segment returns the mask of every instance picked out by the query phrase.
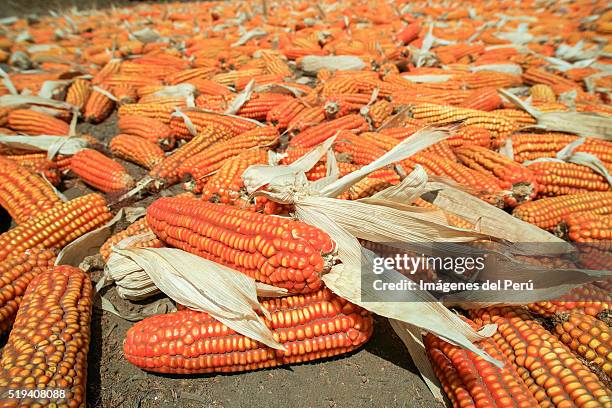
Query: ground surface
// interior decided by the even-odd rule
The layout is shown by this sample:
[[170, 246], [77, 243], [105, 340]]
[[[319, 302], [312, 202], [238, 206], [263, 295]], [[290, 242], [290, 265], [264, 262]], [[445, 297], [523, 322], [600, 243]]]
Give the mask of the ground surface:
[[[278, 407], [297, 406], [301, 408], [316, 407], [442, 407], [433, 398], [420, 376], [403, 344], [384, 318], [377, 318], [373, 337], [363, 349], [349, 355], [330, 360], [274, 369], [228, 375], [164, 376], [146, 373], [128, 363], [122, 356], [122, 343], [126, 332], [133, 323], [96, 308], [93, 318], [88, 377], [88, 401], [90, 407], [182, 407]], [[115, 114], [102, 124], [96, 125], [83, 124], [78, 127], [79, 132], [90, 133], [105, 144], [118, 133]], [[149, 303], [136, 304], [120, 299], [112, 287], [106, 295], [122, 313], [137, 312]], [[70, 197], [91, 191], [76, 179], [66, 180], [66, 194]], [[143, 170], [123, 161], [137, 179], [145, 174]], [[155, 197], [149, 196], [138, 202], [128, 203], [132, 206], [147, 206]], [[100, 274], [99, 270], [92, 274], [96, 281]]]

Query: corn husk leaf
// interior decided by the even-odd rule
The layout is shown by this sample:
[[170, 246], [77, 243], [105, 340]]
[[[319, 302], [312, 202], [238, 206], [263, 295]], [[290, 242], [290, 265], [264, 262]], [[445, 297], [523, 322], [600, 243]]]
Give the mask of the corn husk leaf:
[[537, 127], [552, 131], [558, 131], [576, 134], [581, 136], [592, 137], [607, 140], [612, 140], [612, 118], [595, 114], [575, 112], [542, 112], [531, 106], [503, 89], [499, 89], [498, 92], [522, 109], [526, 111], [537, 120]]
[[11, 148], [37, 152], [44, 151], [51, 152], [53, 151], [57, 154], [68, 155], [72, 155], [88, 146], [88, 142], [85, 138], [49, 135], [27, 136], [29, 135], [6, 135], [0, 134], [0, 144], [7, 146]]
[[242, 107], [245, 103], [249, 101], [252, 95], [255, 83], [255, 79], [251, 79], [243, 91], [236, 96], [230, 105], [224, 113], [231, 114], [236, 114]]
[[311, 74], [316, 74], [319, 70], [326, 69], [333, 71], [342, 71], [361, 70], [365, 68], [366, 66], [365, 62], [360, 58], [356, 56], [324, 56], [308, 55], [303, 57], [300, 64], [300, 68], [305, 72]]
[[452, 79], [454, 75], [434, 74], [428, 75], [405, 75], [401, 77], [413, 83], [441, 83], [446, 82]]
[[522, 75], [523, 72], [521, 66], [517, 64], [485, 64], [483, 65], [478, 65], [470, 66], [470, 71], [472, 72], [491, 71], [518, 75]]
[[269, 317], [269, 312], [258, 303], [255, 280], [245, 275], [231, 269], [178, 249], [172, 248], [145, 248], [125, 249], [113, 248], [113, 256], [121, 256], [123, 262], [136, 264], [144, 270], [158, 288], [175, 301], [192, 309], [205, 312], [237, 332], [275, 349], [286, 350], [283, 346], [276, 341], [257, 312]]
[[78, 108], [73, 105], [66, 102], [60, 101], [55, 100], [38, 96], [18, 95], [4, 95], [0, 97], [0, 106], [28, 105], [37, 105], [49, 107], [58, 109], [67, 110], [74, 110]]

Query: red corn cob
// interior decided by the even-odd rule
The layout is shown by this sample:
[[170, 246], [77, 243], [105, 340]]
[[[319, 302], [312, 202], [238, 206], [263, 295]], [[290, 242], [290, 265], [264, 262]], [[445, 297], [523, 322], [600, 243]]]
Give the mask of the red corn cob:
[[590, 283], [575, 288], [571, 290], [564, 295], [556, 299], [533, 303], [526, 305], [530, 310], [544, 316], [552, 316], [557, 313], [570, 312], [574, 311], [588, 315], [595, 316], [604, 311], [612, 309], [612, 297], [608, 291], [592, 283]]
[[480, 146], [487, 148], [491, 147], [492, 137], [490, 132], [486, 129], [474, 126], [461, 126], [452, 137], [446, 140], [447, 144], [452, 147], [456, 147], [470, 144]]
[[163, 160], [148, 173], [158, 184], [157, 188], [164, 186], [169, 186], [175, 184], [180, 180], [179, 175], [179, 168], [184, 161], [197, 154], [203, 151], [215, 143], [230, 139], [232, 136], [228, 128], [207, 126], [195, 137], [177, 149]]
[[121, 132], [127, 134], [141, 137], [157, 144], [165, 150], [171, 150], [174, 146], [174, 137], [172, 136], [172, 132], [169, 126], [158, 120], [147, 117], [127, 115], [124, 115], [119, 118], [118, 125]]
[[499, 348], [515, 367], [532, 394], [541, 406], [567, 406], [568, 404], [578, 406], [606, 406], [611, 402], [612, 394], [599, 380], [566, 346], [534, 320], [528, 311], [518, 308], [503, 307], [505, 308], [480, 309], [472, 312], [475, 322], [479, 325], [494, 323], [498, 325], [498, 331], [493, 337]]
[[[36, 276], [30, 283], [21, 303], [6, 345], [4, 346], [0, 363], [0, 400], [3, 406], [68, 406], [81, 407], [86, 405], [87, 355], [89, 347], [91, 314], [93, 301], [91, 280], [89, 276], [79, 269], [64, 265], [55, 267]], [[53, 393], [45, 397], [10, 395], [10, 390], [38, 390], [61, 390], [66, 394], [53, 397]]]
[[69, 126], [66, 122], [44, 113], [28, 109], [15, 109], [8, 114], [8, 127], [20, 133], [32, 135], [56, 135], [65, 136], [69, 134]]
[[83, 111], [87, 101], [91, 93], [91, 83], [85, 79], [77, 78], [70, 86], [67, 91], [65, 100], [66, 102], [78, 107], [79, 111]]
[[70, 165], [73, 172], [86, 183], [101, 191], [108, 193], [111, 192], [118, 192], [132, 188], [135, 184], [134, 180], [123, 166], [114, 160], [95, 150], [89, 149], [84, 149], [72, 156]]
[[175, 109], [173, 104], [164, 104], [156, 102], [144, 103], [143, 104], [141, 99], [140, 103], [130, 104], [124, 104], [119, 107], [118, 112], [120, 118], [127, 116], [138, 116], [157, 120], [166, 125], [169, 125], [172, 113]]
[[[150, 317], [134, 325], [127, 333], [124, 343], [124, 353], [128, 361], [144, 370], [165, 373], [187, 374], [244, 371], [315, 360], [349, 352], [363, 345], [371, 335], [374, 321], [368, 312], [331, 293], [327, 288], [308, 295], [299, 295], [275, 299], [265, 299], [260, 302], [271, 314], [271, 318], [263, 319], [277, 341], [284, 345], [287, 351], [277, 351], [239, 334], [216, 320], [206, 313], [184, 310], [174, 313]], [[178, 327], [189, 327], [194, 329], [189, 333], [179, 333]], [[164, 340], [158, 344], [158, 339]]]
[[[254, 128], [256, 124], [248, 120], [216, 114], [189, 110], [184, 112], [190, 119], [193, 125], [198, 133], [202, 132], [206, 126], [213, 126], [218, 128], [222, 127], [228, 131], [234, 136], [246, 131]], [[190, 139], [193, 137], [186, 126], [182, 117], [172, 117], [170, 124], [170, 128], [177, 139]]]
[[9, 332], [24, 294], [28, 285], [33, 278], [53, 266], [55, 259], [55, 254], [53, 250], [38, 248], [33, 248], [24, 253], [18, 254], [0, 263], [0, 334], [4, 335]]
[[299, 99], [291, 98], [284, 101], [269, 110], [266, 117], [266, 121], [281, 130], [286, 129], [293, 118], [307, 107]]
[[555, 229], [559, 223], [572, 213], [584, 212], [588, 211], [598, 214], [605, 215], [612, 214], [612, 192], [591, 192], [587, 193], [545, 198], [531, 202], [524, 203], [514, 209], [513, 215], [524, 221], [531, 223], [541, 228], [551, 231]]
[[246, 150], [258, 147], [270, 147], [278, 141], [279, 134], [275, 128], [270, 126], [258, 127], [244, 133], [228, 140], [216, 143], [197, 154], [183, 161], [178, 170], [179, 177], [183, 179], [190, 177], [192, 181], [189, 185], [191, 191], [201, 191], [205, 178], [220, 168], [226, 160], [237, 155]]
[[424, 337], [424, 343], [427, 355], [431, 362], [436, 376], [441, 382], [445, 392], [454, 407], [522, 407], [529, 408], [539, 405], [525, 383], [494, 341], [489, 338], [479, 342], [478, 347], [494, 358], [504, 363], [504, 367], [500, 369], [474, 353], [453, 345], [442, 340], [428, 332]]
[[111, 93], [117, 100], [117, 104], [120, 105], [131, 103], [134, 103], [138, 98], [137, 92], [136, 88], [130, 85], [125, 84], [123, 85], [117, 85], [110, 88]]
[[371, 98], [370, 95], [356, 93], [354, 94], [346, 94], [334, 95], [327, 97], [324, 103], [324, 106], [326, 117], [331, 118], [338, 118], [353, 113], [359, 112], [361, 108], [368, 104]]
[[497, 108], [502, 105], [502, 101], [500, 96], [495, 88], [481, 88], [474, 91], [464, 100], [460, 106], [466, 108], [479, 110], [484, 111], [491, 111]]
[[158, 145], [146, 139], [136, 136], [124, 134], [119, 134], [111, 140], [109, 147], [114, 156], [137, 164], [148, 169], [152, 168], [164, 159], [164, 152]]
[[[93, 90], [86, 103], [83, 113], [86, 121], [93, 123], [98, 123], [104, 121], [112, 112], [115, 105], [115, 102], [107, 96], [99, 91]], [[110, 88], [101, 86], [99, 87], [105, 91], [110, 92]]]
[[497, 178], [500, 182], [500, 187], [511, 191], [511, 195], [505, 195], [504, 198], [509, 206], [515, 206], [519, 203], [533, 199], [538, 194], [538, 186], [535, 176], [532, 171], [518, 163], [500, 154], [480, 146], [470, 145], [465, 145], [455, 149], [455, 153], [462, 163], [471, 168], [479, 172], [488, 174]]
[[328, 235], [320, 230], [305, 223], [268, 216], [224, 205], [183, 198], [160, 198], [147, 208], [147, 221], [154, 232], [161, 240], [173, 246], [236, 269], [260, 281], [288, 289], [293, 293], [304, 293], [318, 290], [322, 284], [320, 277], [325, 271], [325, 258], [334, 251], [335, 245]]
[[292, 138], [289, 144], [290, 147], [313, 147], [319, 144], [343, 130], [355, 132], [367, 131], [368, 125], [364, 118], [359, 115], [348, 115], [343, 117], [308, 128]]
[[43, 211], [21, 224], [0, 235], [0, 262], [11, 256], [15, 256], [35, 247], [54, 248], [60, 248], [86, 233], [102, 225], [112, 217], [103, 197], [98, 194], [88, 194], [64, 203], [61, 203], [50, 209]]
[[11, 160], [0, 157], [0, 205], [5, 208], [13, 220], [19, 225], [34, 216], [61, 203], [61, 199], [57, 195], [52, 187], [43, 179], [32, 171], [22, 166]]
[[[144, 234], [152, 231], [147, 223], [146, 218], [142, 218], [129, 225], [126, 229], [115, 234], [108, 238], [101, 247], [99, 251], [105, 261], [107, 261], [111, 254], [112, 246], [119, 243], [119, 242], [128, 237]], [[157, 237], [147, 240], [134, 242], [130, 247], [143, 248], [157, 248], [165, 246]]]
[[556, 196], [582, 193], [598, 191], [606, 191], [610, 190], [610, 186], [604, 177], [592, 170], [588, 167], [577, 164], [562, 162], [535, 162], [526, 166], [534, 173], [539, 187], [539, 196]]
[[300, 132], [310, 127], [316, 126], [325, 120], [325, 108], [318, 106], [309, 108], [307, 107], [302, 110], [290, 120], [288, 124], [287, 129], [295, 133]]
[[358, 165], [366, 165], [382, 156], [385, 152], [385, 150], [379, 147], [366, 138], [359, 136], [347, 131], [342, 131], [337, 137], [333, 147], [335, 152], [342, 155], [342, 161], [348, 161]]
[[268, 113], [271, 109], [291, 99], [289, 96], [275, 93], [258, 93], [251, 96], [248, 101], [244, 103], [236, 114], [242, 117], [258, 120], [265, 120]]

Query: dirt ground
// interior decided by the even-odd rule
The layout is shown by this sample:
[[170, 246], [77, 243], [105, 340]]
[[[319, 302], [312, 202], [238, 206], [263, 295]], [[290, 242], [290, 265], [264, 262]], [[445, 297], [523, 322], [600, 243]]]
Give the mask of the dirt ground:
[[[122, 356], [122, 343], [126, 332], [133, 323], [97, 308], [93, 317], [88, 376], [88, 402], [90, 407], [178, 407], [182, 408], [201, 407], [238, 407], [257, 406], [276, 407], [296, 405], [305, 407], [443, 407], [441, 403], [436, 402], [418, 373], [404, 345], [384, 318], [377, 318], [373, 338], [361, 349], [351, 354], [328, 360], [259, 371], [226, 375], [174, 376], [149, 374], [129, 364]], [[78, 128], [79, 132], [90, 133], [106, 144], [118, 132], [115, 114], [99, 125], [81, 124]], [[122, 313], [137, 312], [156, 299], [140, 304], [134, 304], [119, 298], [113, 287], [105, 294]], [[77, 179], [66, 181], [68, 197], [91, 191]], [[142, 169], [127, 162], [122, 162], [137, 179], [145, 174]], [[145, 207], [156, 197], [150, 196], [128, 205]], [[99, 279], [100, 271], [93, 271], [93, 280]]]

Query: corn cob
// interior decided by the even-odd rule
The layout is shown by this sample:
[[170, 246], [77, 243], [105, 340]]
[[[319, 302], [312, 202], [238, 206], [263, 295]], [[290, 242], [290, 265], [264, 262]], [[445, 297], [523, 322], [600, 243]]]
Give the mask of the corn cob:
[[146, 139], [135, 136], [124, 134], [119, 134], [111, 140], [109, 147], [113, 155], [124, 160], [135, 163], [147, 169], [151, 169], [164, 159], [164, 152], [158, 145]]
[[527, 112], [522, 110], [509, 108], [503, 109], [495, 109], [492, 113], [505, 118], [512, 121], [518, 128], [525, 127], [536, 124], [537, 120]]
[[[194, 111], [186, 111], [185, 113], [192, 123], [198, 133], [202, 132], [205, 127], [210, 126], [217, 128], [223, 128], [223, 132], [230, 132], [234, 136], [256, 127], [256, 124], [248, 120], [216, 114]], [[170, 126], [174, 136], [178, 139], [190, 139], [193, 137], [186, 126], [182, 117], [171, 117]]]
[[396, 128], [395, 127], [382, 129], [378, 131], [379, 134], [389, 136], [397, 139], [401, 141], [402, 140], [410, 136], [422, 128], [426, 126], [426, 124], [419, 125], [415, 124], [414, 125], [410, 124], [404, 124], [404, 127]]
[[599, 380], [566, 346], [534, 320], [528, 311], [518, 308], [505, 307], [501, 308], [481, 309], [471, 312], [477, 325], [496, 323], [499, 331], [492, 337], [508, 360], [513, 364], [532, 394], [541, 406], [559, 407], [566, 406], [608, 406], [612, 398], [612, 393]]
[[571, 290], [564, 295], [556, 299], [533, 303], [526, 305], [530, 310], [541, 315], [549, 317], [558, 313], [569, 312], [579, 312], [586, 315], [595, 316], [604, 311], [612, 309], [612, 297], [608, 291], [592, 283], [590, 283], [575, 288]]
[[[554, 157], [558, 152], [569, 144], [577, 140], [577, 136], [560, 133], [546, 133], [542, 134], [530, 133], [517, 133], [512, 136], [512, 144], [514, 160], [520, 163], [529, 160], [534, 160], [539, 158]], [[599, 158], [608, 169], [612, 169], [612, 143], [608, 141], [590, 138], [586, 138], [585, 142], [576, 148], [574, 152], [583, 152], [591, 154]]]
[[[326, 177], [327, 173], [327, 164], [324, 162], [319, 162], [312, 168], [306, 173], [307, 179], [311, 181], [315, 181], [320, 179]], [[350, 163], [342, 162], [338, 162], [337, 165], [339, 173], [339, 177], [342, 177], [346, 175], [359, 169], [360, 166]]]
[[599, 191], [609, 191], [610, 187], [605, 178], [588, 167], [576, 164], [563, 162], [535, 162], [527, 166], [534, 174], [539, 187], [539, 196], [556, 196]]
[[[117, 74], [113, 74], [106, 78], [102, 84], [104, 86], [111, 88], [117, 86], [128, 86], [138, 88], [138, 87], [156, 85], [161, 85], [161, 81], [150, 76], [152, 72], [148, 72], [145, 74], [125, 74], [121, 73]], [[164, 76], [168, 73], [161, 73], [160, 76]]]
[[262, 50], [261, 55], [262, 60], [264, 60], [266, 70], [271, 74], [281, 75], [283, 77], [288, 77], [293, 74], [292, 70], [283, 58], [277, 55], [272, 54], [271, 52]]
[[400, 182], [399, 176], [393, 169], [379, 169], [360, 180], [354, 184], [346, 191], [337, 197], [338, 199], [355, 200], [372, 196], [374, 194]]
[[171, 115], [174, 110], [174, 106], [157, 103], [144, 103], [139, 103], [121, 105], [118, 109], [118, 113], [120, 118], [127, 116], [134, 116], [152, 119], [159, 121], [166, 125], [170, 125]]
[[110, 88], [111, 93], [117, 100], [117, 104], [120, 106], [124, 104], [133, 103], [138, 99], [137, 90], [133, 86], [125, 84], [117, 85]]
[[5, 127], [8, 123], [8, 116], [11, 111], [15, 109], [15, 107], [11, 106], [4, 106], [0, 107], [0, 127]]
[[225, 161], [218, 171], [208, 179], [202, 189], [202, 200], [206, 201], [217, 202], [225, 204], [238, 205], [245, 208], [251, 207], [252, 203], [246, 202], [247, 193], [242, 178], [243, 173], [249, 166], [257, 164], [268, 164], [268, 154], [266, 150], [262, 149], [251, 149]]
[[34, 248], [24, 253], [11, 257], [4, 261], [0, 262], [0, 278], [0, 334], [4, 335], [9, 332], [15, 318], [20, 303], [28, 285], [33, 278], [44, 271], [48, 268], [53, 266], [55, 259], [55, 255], [54, 251], [48, 249]]
[[514, 209], [513, 215], [524, 221], [531, 223], [541, 228], [551, 231], [555, 229], [561, 221], [571, 214], [581, 212], [589, 211], [597, 214], [604, 215], [612, 214], [612, 192], [590, 192], [588, 193], [545, 198], [531, 202], [524, 203]]
[[60, 176], [58, 167], [56, 163], [48, 159], [46, 153], [32, 153], [28, 154], [18, 155], [3, 156], [30, 170], [35, 173], [42, 175], [52, 184], [56, 186], [60, 183]]
[[92, 78], [91, 83], [95, 85], [101, 84], [105, 79], [111, 75], [117, 74], [119, 72], [122, 62], [120, 59], [112, 59], [105, 64], [103, 68], [98, 71], [96, 75]]
[[169, 126], [158, 120], [143, 116], [123, 115], [118, 119], [118, 125], [121, 132], [127, 134], [141, 137], [159, 145], [164, 150], [171, 150], [174, 146], [174, 137], [172, 136], [172, 132]]
[[419, 154], [401, 162], [402, 167], [412, 170], [416, 164], [421, 165], [428, 174], [439, 176], [446, 177], [464, 186], [470, 188], [472, 194], [498, 207], [503, 206], [503, 192], [496, 177], [486, 173], [480, 173], [460, 163], [445, 158], [433, 153]]
[[287, 129], [295, 133], [303, 131], [310, 127], [316, 126], [325, 120], [325, 108], [318, 106], [313, 107], [308, 107], [302, 110], [290, 120], [288, 124]]
[[281, 130], [286, 129], [293, 118], [307, 107], [298, 99], [290, 98], [269, 110], [266, 117], [266, 121]]
[[75, 239], [107, 222], [111, 217], [111, 213], [107, 207], [105, 199], [99, 194], [88, 194], [60, 204], [54, 207], [39, 213], [23, 223], [0, 235], [0, 262], [11, 256], [15, 256], [35, 247], [54, 248], [61, 248]]
[[359, 136], [347, 131], [344, 131], [339, 134], [333, 147], [335, 152], [341, 154], [342, 161], [347, 161], [359, 165], [366, 165], [382, 156], [386, 151], [370, 141], [369, 139]]
[[[115, 105], [115, 102], [107, 96], [99, 91], [93, 90], [86, 103], [83, 113], [85, 120], [92, 123], [99, 123], [105, 120], [112, 112]], [[102, 86], [99, 87], [105, 91], [110, 92], [110, 88]]]
[[324, 102], [324, 106], [326, 117], [331, 118], [338, 118], [353, 113], [359, 112], [361, 108], [368, 104], [370, 100], [370, 95], [357, 93], [355, 94], [344, 94], [328, 96]]
[[[389, 102], [385, 100], [379, 100], [374, 103], [370, 106], [365, 109], [368, 119], [373, 127], [376, 128], [380, 127], [386, 120], [390, 118], [393, 113], [394, 109], [393, 105]], [[365, 112], [361, 112], [362, 114]]]
[[557, 99], [555, 94], [553, 90], [550, 86], [543, 84], [535, 84], [530, 89], [530, 93], [533, 103], [554, 103]]
[[66, 122], [44, 113], [28, 109], [15, 109], [8, 114], [8, 127], [20, 133], [32, 135], [54, 135], [65, 136], [69, 134], [69, 126]]
[[201, 79], [196, 79], [188, 82], [193, 85], [200, 94], [209, 95], [231, 95], [232, 91], [227, 87], [219, 84], [211, 80]]
[[461, 121], [466, 126], [474, 125], [489, 130], [495, 139], [504, 139], [513, 131], [517, 129], [517, 125], [512, 120], [493, 112], [486, 112], [470, 109], [454, 107], [442, 106], [429, 103], [420, 103], [412, 107], [412, 113], [414, 118], [429, 124], [439, 125], [443, 125]]
[[[115, 234], [108, 238], [101, 247], [99, 251], [105, 261], [107, 261], [111, 254], [112, 246], [119, 243], [119, 242], [128, 237], [144, 234], [152, 231], [147, 223], [146, 218], [142, 218], [129, 225], [126, 229]], [[163, 243], [157, 238], [151, 238], [153, 239], [134, 242], [130, 247], [143, 248], [156, 248], [163, 247]]]
[[278, 131], [273, 127], [267, 126], [254, 128], [226, 141], [222, 141], [214, 144], [203, 151], [183, 161], [178, 170], [179, 177], [182, 179], [191, 178], [192, 182], [188, 183], [191, 191], [201, 192], [204, 179], [220, 168], [226, 160], [237, 155], [246, 150], [258, 147], [270, 147], [278, 141], [279, 136]]
[[601, 215], [590, 212], [570, 213], [563, 221], [567, 230], [567, 235], [570, 240], [574, 242], [587, 243], [596, 243], [600, 241], [608, 241], [612, 240], [612, 215]]
[[471, 352], [450, 344], [429, 333], [424, 336], [424, 342], [426, 353], [441, 384], [453, 407], [534, 407], [539, 405], [525, 383], [497, 345], [492, 339], [488, 338], [479, 342], [478, 347], [494, 358], [504, 363], [504, 367], [500, 369]]
[[504, 195], [507, 204], [513, 207], [523, 202], [533, 199], [538, 193], [538, 186], [535, 176], [532, 171], [500, 154], [480, 146], [470, 145], [465, 145], [455, 149], [455, 152], [460, 161], [467, 166], [479, 172], [488, 174], [496, 177], [499, 181], [499, 185], [504, 189], [511, 190], [511, 194]]
[[258, 93], [252, 95], [242, 106], [236, 114], [242, 117], [258, 120], [265, 120], [268, 113], [272, 108], [291, 99], [289, 96], [275, 93]]
[[194, 79], [205, 79], [211, 76], [214, 70], [207, 68], [194, 68], [180, 71], [169, 75], [165, 77], [165, 82], [171, 85], [175, 85], [181, 83], [187, 82]]
[[543, 84], [551, 86], [562, 86], [569, 90], [579, 88], [579, 85], [572, 81], [555, 74], [550, 73], [538, 68], [528, 68], [523, 74], [523, 79], [526, 83], [531, 84]]
[[322, 284], [320, 277], [325, 271], [326, 266], [325, 258], [333, 252], [335, 245], [328, 235], [317, 228], [297, 221], [286, 220], [228, 206], [181, 198], [159, 198], [147, 210], [147, 220], [151, 228], [161, 240], [173, 246], [236, 269], [260, 281], [288, 289], [293, 293], [304, 293], [318, 290]]
[[237, 80], [241, 78], [251, 78], [258, 75], [263, 74], [263, 70], [259, 69], [244, 69], [246, 70], [233, 71], [225, 73], [221, 73], [214, 76], [212, 80], [222, 85], [229, 86], [234, 86]]
[[[170, 314], [154, 316], [137, 323], [127, 332], [124, 344], [124, 353], [128, 361], [144, 370], [165, 373], [188, 374], [244, 371], [315, 360], [346, 353], [363, 345], [370, 338], [373, 328], [373, 320], [368, 312], [331, 293], [327, 288], [308, 295], [299, 295], [282, 298], [261, 300], [262, 306], [271, 313], [271, 317], [263, 319], [276, 340], [285, 346], [287, 351], [274, 350], [235, 332], [205, 313], [185, 310]], [[179, 333], [178, 327], [193, 327], [192, 333]], [[164, 341], [157, 346], [160, 334]]]
[[474, 126], [461, 126], [456, 131], [451, 138], [445, 140], [447, 144], [452, 147], [457, 147], [465, 145], [472, 145], [481, 146], [490, 149], [493, 138], [488, 130]]
[[67, 91], [65, 100], [66, 102], [78, 107], [79, 111], [82, 112], [92, 91], [91, 87], [91, 83], [85, 79], [77, 78], [70, 86]]
[[0, 158], [0, 205], [5, 208], [13, 220], [19, 225], [34, 216], [61, 203], [61, 199], [57, 195], [52, 187], [37, 174], [11, 160], [4, 158]]
[[444, 214], [449, 224], [454, 227], [467, 229], [474, 230], [474, 224], [452, 213], [443, 210], [439, 207], [419, 197], [420, 198], [415, 199], [411, 204], [418, 207], [423, 208], [427, 208], [444, 212]]
[[464, 108], [473, 109], [484, 111], [491, 111], [499, 107], [502, 103], [501, 97], [500, 97], [495, 88], [482, 88], [474, 91], [462, 102], [460, 106]]
[[[84, 407], [86, 403], [87, 355], [89, 347], [91, 314], [93, 301], [91, 281], [88, 275], [79, 269], [69, 266], [58, 266], [40, 274], [31, 281], [22, 300], [11, 332], [0, 361], [0, 401], [7, 406], [41, 406]], [[22, 390], [45, 389], [58, 389], [65, 390], [65, 398], [37, 398], [25, 397], [16, 399], [8, 397], [8, 390]]]
[[327, 122], [325, 122], [305, 130], [293, 137], [289, 143], [289, 147], [313, 147], [321, 143], [327, 139], [333, 136], [340, 131], [362, 132], [368, 130], [368, 125], [364, 118], [359, 115], [349, 115]]
[[603, 371], [599, 376], [603, 381], [605, 377], [608, 381], [612, 376], [612, 338], [609, 325], [595, 317], [578, 313], [563, 313], [555, 316], [555, 326], [553, 332], [567, 347], [590, 363], [590, 367], [597, 367], [592, 372]]
[[114, 192], [118, 192], [132, 188], [135, 184], [134, 180], [123, 166], [114, 160], [95, 150], [89, 149], [84, 149], [72, 156], [70, 165], [73, 172], [84, 182], [99, 190], [107, 193]]
[[169, 186], [175, 184], [180, 180], [179, 175], [179, 169], [183, 162], [193, 156], [205, 150], [210, 146], [218, 142], [230, 139], [232, 136], [229, 129], [222, 127], [205, 126], [198, 135], [177, 149], [149, 171], [149, 175], [159, 183], [164, 186]]

